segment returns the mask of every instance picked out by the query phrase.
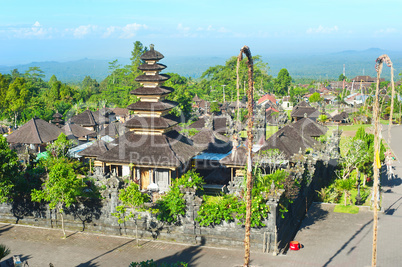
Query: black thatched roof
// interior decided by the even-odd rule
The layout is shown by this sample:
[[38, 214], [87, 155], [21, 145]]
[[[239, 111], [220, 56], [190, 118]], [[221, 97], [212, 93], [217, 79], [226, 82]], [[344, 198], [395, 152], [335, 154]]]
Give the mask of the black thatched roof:
[[169, 110], [177, 106], [177, 102], [166, 100], [162, 100], [164, 101], [152, 102], [145, 102], [139, 101], [128, 106], [127, 108], [131, 110], [150, 111], [162, 111]]
[[220, 163], [223, 165], [239, 166], [245, 166], [247, 162], [247, 148], [244, 146], [241, 146], [237, 147], [233, 147], [232, 152], [231, 154], [220, 160]]
[[141, 87], [131, 91], [130, 94], [137, 95], [165, 95], [169, 94], [174, 91], [174, 89], [169, 87], [161, 86], [159, 87]]
[[304, 136], [306, 135], [312, 137], [318, 137], [326, 134], [328, 128], [322, 125], [321, 125], [314, 121], [308, 118], [303, 118], [292, 124], [293, 127], [298, 130], [300, 134]]
[[333, 121], [340, 121], [347, 120], [349, 116], [348, 115], [346, 112], [341, 112], [341, 113], [334, 115], [332, 118]]
[[156, 82], [160, 82], [168, 80], [171, 77], [165, 74], [161, 74], [149, 75], [144, 74], [135, 78], [135, 81], [140, 82], [151, 82], [155, 81]]
[[294, 127], [290, 125], [287, 125], [275, 133], [269, 138], [265, 142], [263, 146], [260, 151], [271, 149], [277, 149], [284, 153], [287, 159], [290, 159], [293, 155], [298, 153], [300, 150], [304, 153], [307, 148], [311, 147], [318, 142], [307, 135], [303, 135]]
[[126, 127], [131, 128], [138, 128], [157, 129], [165, 129], [173, 126], [179, 123], [181, 119], [171, 114], [167, 115], [162, 117], [146, 117], [134, 116], [133, 118], [126, 122]]
[[144, 71], [160, 71], [166, 68], [168, 66], [158, 63], [152, 64], [144, 63], [146, 64], [141, 64], [138, 68], [139, 70]]
[[97, 140], [90, 146], [83, 150], [78, 153], [79, 156], [88, 157], [97, 157], [101, 155], [117, 145], [114, 144], [105, 142], [102, 140]]
[[67, 123], [66, 125], [62, 127], [63, 132], [67, 135], [68, 139], [77, 138], [79, 138], [95, 134], [95, 132], [87, 129], [76, 124]]
[[154, 45], [150, 45], [150, 50], [144, 53], [140, 58], [140, 59], [145, 61], [148, 60], [160, 60], [164, 58], [164, 56], [159, 52], [155, 50], [154, 49]]
[[294, 108], [301, 107], [311, 107], [309, 103], [303, 100], [304, 101], [299, 102]]
[[58, 127], [41, 119], [37, 118], [33, 118], [7, 137], [7, 141], [10, 143], [35, 144], [41, 144], [53, 141], [57, 139], [62, 132], [62, 130]]
[[291, 117], [301, 118], [305, 117], [306, 114], [308, 116], [306, 117], [317, 118], [318, 118], [320, 114], [320, 112], [316, 109], [313, 107], [297, 107], [293, 109], [291, 113]]
[[62, 118], [62, 114], [61, 114], [57, 112], [51, 117], [56, 118]]
[[[214, 131], [220, 133], [220, 134], [224, 134], [226, 133], [227, 123], [227, 117], [225, 116], [214, 116], [213, 121], [213, 125], [212, 123], [213, 129]], [[201, 130], [205, 128], [205, 117], [203, 117], [201, 118], [190, 125], [189, 124], [189, 128], [198, 129], [196, 130]]]
[[128, 130], [123, 123], [117, 122], [113, 122], [108, 125], [100, 131], [99, 130], [99, 135], [101, 136], [105, 136], [107, 135], [111, 137], [114, 137], [122, 135]]
[[71, 122], [82, 126], [92, 127], [97, 125], [93, 112], [90, 110], [88, 109], [83, 112], [74, 116], [71, 118]]
[[120, 116], [128, 116], [129, 114], [129, 110], [126, 108], [121, 108], [117, 107], [112, 109], [115, 114], [115, 115]]
[[202, 152], [215, 153], [220, 153], [224, 154], [229, 152], [231, 150], [232, 146], [231, 142], [229, 142], [228, 138], [224, 136], [209, 129], [204, 128], [199, 132], [192, 137], [190, 138], [193, 140], [194, 144], [198, 149], [204, 151]]
[[98, 160], [109, 162], [130, 163], [146, 166], [171, 167], [177, 167], [188, 162], [192, 157], [199, 153], [199, 152], [192, 144], [191, 140], [174, 131], [169, 132], [164, 135], [140, 135], [130, 131], [118, 139], [118, 146], [115, 147], [98, 157]]

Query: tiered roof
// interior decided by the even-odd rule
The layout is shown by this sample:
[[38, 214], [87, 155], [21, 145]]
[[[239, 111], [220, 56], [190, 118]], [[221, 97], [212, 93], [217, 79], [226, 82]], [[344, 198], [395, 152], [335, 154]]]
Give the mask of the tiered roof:
[[153, 48], [151, 44], [150, 49], [141, 56], [141, 60], [146, 62], [137, 68], [141, 70], [145, 73], [137, 77], [136, 81], [140, 82], [142, 86], [130, 92], [138, 97], [141, 100], [126, 107], [134, 112], [134, 116], [124, 124], [130, 131], [119, 137], [116, 148], [115, 146], [96, 158], [99, 160], [105, 162], [125, 164], [131, 163], [137, 166], [144, 167], [158, 167], [175, 169], [188, 163], [188, 161], [203, 149], [193, 146], [193, 141], [171, 129], [180, 122], [177, 117], [168, 113], [178, 104], [176, 102], [165, 100], [165, 96], [172, 92], [172, 88], [163, 86], [163, 82], [170, 78], [166, 75], [158, 73], [167, 67], [156, 62], [164, 56]]
[[166, 68], [166, 66], [157, 62], [165, 57], [162, 54], [155, 50], [153, 45], [151, 45], [150, 50], [144, 53], [141, 58], [145, 63], [139, 66], [138, 69], [144, 71], [143, 75], [138, 76], [135, 80], [141, 83], [142, 87], [136, 89], [130, 92], [137, 96], [141, 100], [126, 107], [134, 112], [134, 117], [126, 122], [126, 127], [138, 133], [142, 133], [146, 132], [156, 134], [161, 134], [170, 130], [179, 122], [178, 118], [167, 113], [177, 106], [177, 103], [172, 101], [167, 100], [164, 98], [174, 90], [168, 87], [163, 86], [163, 82], [171, 78], [167, 75], [158, 73], [162, 70]]

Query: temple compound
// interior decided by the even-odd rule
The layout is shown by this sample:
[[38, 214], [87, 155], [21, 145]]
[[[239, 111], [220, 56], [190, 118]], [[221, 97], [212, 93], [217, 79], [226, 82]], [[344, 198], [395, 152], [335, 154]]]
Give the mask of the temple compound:
[[200, 152], [200, 148], [193, 145], [193, 141], [177, 132], [172, 128], [180, 122], [179, 118], [169, 113], [178, 103], [164, 99], [174, 90], [162, 84], [171, 77], [159, 73], [167, 67], [157, 62], [165, 57], [155, 49], [153, 45], [150, 45], [150, 50], [144, 53], [141, 58], [145, 63], [138, 67], [144, 74], [137, 77], [136, 81], [142, 86], [130, 92], [139, 98], [138, 102], [131, 104], [127, 108], [132, 111], [134, 116], [124, 124], [130, 130], [114, 141], [116, 145], [97, 157], [94, 163], [96, 172], [103, 173], [115, 172], [118, 176], [132, 179], [139, 184], [142, 190], [167, 191], [173, 178], [178, 177], [188, 169], [192, 158]]

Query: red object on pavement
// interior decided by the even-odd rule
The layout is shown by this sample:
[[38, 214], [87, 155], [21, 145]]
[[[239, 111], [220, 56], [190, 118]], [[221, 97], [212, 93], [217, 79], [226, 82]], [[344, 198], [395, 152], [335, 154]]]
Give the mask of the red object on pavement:
[[289, 250], [299, 250], [300, 248], [300, 243], [296, 241], [291, 241], [290, 244], [289, 248], [291, 249]]

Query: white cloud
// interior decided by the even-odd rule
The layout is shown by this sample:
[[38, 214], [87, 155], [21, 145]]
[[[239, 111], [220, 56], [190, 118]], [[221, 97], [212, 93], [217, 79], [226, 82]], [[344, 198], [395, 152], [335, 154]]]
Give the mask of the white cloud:
[[102, 37], [105, 38], [109, 37], [110, 36], [116, 31], [116, 27], [115, 26], [111, 26], [107, 28], [105, 33], [104, 33]]
[[78, 27], [74, 29], [73, 28], [73, 33], [74, 37], [78, 38], [82, 38], [87, 35], [91, 33], [92, 31], [96, 30], [97, 26], [91, 25], [82, 25]]
[[125, 26], [121, 28], [122, 33], [120, 36], [120, 38], [125, 39], [133, 38], [137, 33], [140, 29], [145, 29], [149, 28], [144, 24], [141, 24], [133, 23], [132, 24], [128, 24]]
[[14, 26], [10, 26], [6, 29], [1, 32], [3, 32], [13, 38], [27, 39], [34, 38], [50, 38], [51, 34], [54, 30], [51, 28], [45, 28], [37, 21], [31, 26], [20, 26], [16, 25]]
[[340, 29], [336, 25], [332, 27], [324, 27], [321, 25], [320, 25], [316, 28], [311, 28], [307, 29], [306, 33], [309, 34], [330, 34], [338, 31]]
[[182, 32], [189, 32], [190, 31], [190, 27], [184, 27], [180, 22], [177, 27], [178, 30]]
[[385, 29], [381, 29], [375, 32], [377, 34], [387, 34], [396, 33], [397, 31], [397, 29], [393, 28], [387, 28]]

